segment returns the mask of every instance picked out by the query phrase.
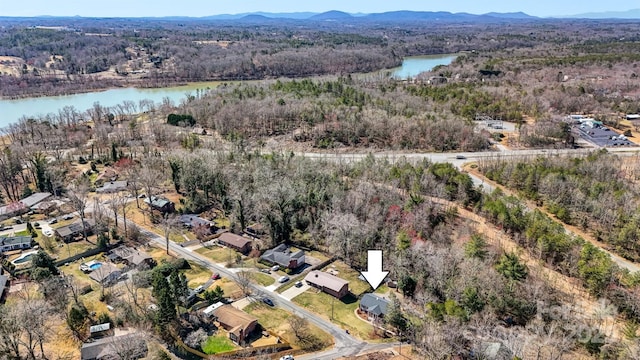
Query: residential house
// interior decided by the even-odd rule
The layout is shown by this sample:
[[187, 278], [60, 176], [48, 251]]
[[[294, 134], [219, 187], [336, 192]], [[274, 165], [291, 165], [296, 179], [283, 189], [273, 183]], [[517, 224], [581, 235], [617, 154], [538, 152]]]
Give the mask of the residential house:
[[244, 344], [245, 341], [258, 325], [258, 319], [230, 305], [222, 305], [214, 311], [214, 316], [219, 323], [229, 334], [229, 338], [234, 342], [240, 345]]
[[99, 283], [106, 286], [115, 283], [120, 277], [123, 273], [117, 267], [112, 264], [108, 263], [102, 263], [102, 266], [92, 271], [89, 275], [90, 278]]
[[[60, 227], [54, 230], [57, 238], [65, 242], [71, 242], [77, 240], [82, 237], [83, 233], [83, 228], [82, 221], [79, 219], [74, 222], [66, 226]], [[89, 218], [84, 220], [87, 236], [93, 234], [93, 230], [95, 226], [95, 220]]]
[[38, 192], [40, 193], [35, 193], [19, 201], [27, 208], [30, 208], [50, 197], [52, 196], [52, 194], [47, 192]]
[[348, 281], [344, 280], [326, 272], [319, 271], [317, 270], [313, 270], [305, 276], [304, 280], [310, 285], [319, 289], [337, 298], [341, 298], [345, 296], [349, 293]]
[[199, 239], [203, 238], [215, 233], [219, 229], [214, 222], [204, 219], [194, 214], [184, 214], [186, 215], [181, 215], [179, 219], [184, 227], [191, 230], [196, 233]]
[[98, 193], [113, 193], [125, 190], [127, 189], [128, 182], [126, 181], [110, 181], [106, 182], [101, 186], [96, 189], [97, 194]]
[[27, 249], [31, 248], [33, 241], [31, 236], [13, 236], [11, 237], [0, 237], [0, 253], [3, 253], [9, 251]]
[[248, 253], [251, 249], [252, 245], [252, 241], [249, 239], [232, 233], [226, 232], [228, 233], [224, 233], [218, 237], [218, 244], [231, 248], [244, 254]]
[[119, 247], [112, 249], [109, 255], [107, 255], [108, 259], [113, 262], [121, 262], [126, 264], [126, 265], [138, 268], [151, 268], [155, 266], [155, 262], [151, 256], [144, 252], [127, 246], [119, 246]]
[[128, 333], [130, 334], [104, 338], [88, 343], [83, 344], [81, 351], [81, 360], [101, 360], [124, 359], [134, 360], [146, 357], [148, 353], [148, 349], [146, 341], [143, 336], [135, 333]]
[[362, 297], [360, 301], [359, 310], [363, 312], [369, 316], [369, 320], [375, 320], [384, 317], [387, 313], [390, 303], [389, 301], [381, 297], [374, 294], [368, 293]]
[[266, 251], [259, 259], [272, 265], [277, 264], [284, 268], [288, 268], [293, 270], [297, 269], [305, 264], [305, 255], [304, 251], [300, 250], [295, 252], [291, 252], [290, 248], [285, 244], [281, 244], [276, 247], [272, 249]]
[[0, 275], [0, 301], [3, 299], [4, 293], [7, 287], [8, 281], [8, 277], [4, 275]]
[[171, 213], [175, 211], [175, 204], [169, 200], [165, 198], [154, 196], [152, 196], [145, 199], [144, 202], [150, 205], [152, 209], [159, 211], [162, 213]]

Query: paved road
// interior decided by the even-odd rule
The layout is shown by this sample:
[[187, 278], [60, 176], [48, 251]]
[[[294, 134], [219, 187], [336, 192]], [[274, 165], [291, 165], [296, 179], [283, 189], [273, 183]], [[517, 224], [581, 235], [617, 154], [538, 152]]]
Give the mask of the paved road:
[[[348, 334], [341, 328], [327, 320], [279, 296], [270, 296], [276, 305], [287, 311], [306, 319], [311, 323], [333, 336], [335, 345], [332, 349], [324, 352], [310, 355], [312, 357], [302, 357], [302, 359], [314, 359], [325, 360], [334, 359], [344, 356], [352, 356], [364, 351], [370, 351], [390, 348], [394, 344], [369, 344], [355, 338]], [[171, 251], [186, 259], [220, 274], [234, 280], [237, 279], [236, 272], [231, 269], [226, 268], [216, 264], [207, 258], [186, 248], [182, 247], [171, 241], [169, 246]], [[140, 230], [149, 240], [154, 242], [163, 248], [167, 248], [165, 239], [150, 231], [141, 228]], [[267, 293], [276, 294], [257, 284], [251, 284], [252, 289], [255, 294], [263, 294]], [[120, 222], [125, 220], [119, 217]], [[132, 224], [128, 219], [128, 224]]]

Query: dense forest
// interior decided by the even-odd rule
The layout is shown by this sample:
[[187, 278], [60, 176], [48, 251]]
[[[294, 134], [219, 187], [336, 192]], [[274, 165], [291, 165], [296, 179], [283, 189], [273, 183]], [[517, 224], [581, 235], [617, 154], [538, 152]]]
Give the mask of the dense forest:
[[511, 161], [487, 161], [482, 163], [481, 169], [489, 178], [516, 190], [526, 198], [535, 201], [544, 206], [559, 219], [565, 223], [575, 225], [592, 232], [598, 240], [608, 243], [615, 251], [628, 258], [637, 261], [640, 257], [640, 253], [637, 242], [638, 216], [637, 157], [619, 157], [600, 150], [585, 157], [554, 157], [536, 158]]

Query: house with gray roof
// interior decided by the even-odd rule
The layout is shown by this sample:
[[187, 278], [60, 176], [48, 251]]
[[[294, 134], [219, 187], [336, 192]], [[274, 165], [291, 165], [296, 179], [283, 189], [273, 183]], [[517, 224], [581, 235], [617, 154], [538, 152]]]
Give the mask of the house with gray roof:
[[102, 263], [102, 265], [96, 269], [89, 273], [89, 277], [95, 281], [101, 284], [106, 286], [115, 283], [119, 279], [122, 274], [121, 270], [117, 268], [117, 267], [110, 263]]
[[129, 334], [104, 338], [83, 344], [81, 350], [81, 360], [101, 360], [124, 359], [134, 360], [146, 357], [148, 353], [148, 349], [146, 341], [140, 334], [131, 333]]
[[268, 250], [261, 256], [260, 255], [260, 260], [273, 265], [277, 264], [284, 268], [288, 268], [293, 270], [297, 269], [305, 264], [305, 255], [304, 251], [300, 250], [292, 252], [288, 246], [284, 244], [281, 244], [276, 247], [272, 249]]
[[387, 314], [390, 303], [388, 300], [374, 294], [368, 293], [362, 297], [360, 301], [359, 310], [363, 312], [368, 315], [369, 319], [372, 320], [384, 317]]
[[33, 242], [31, 236], [13, 236], [11, 237], [0, 237], [0, 253], [3, 253], [9, 251], [27, 249], [31, 248]]
[[111, 261], [116, 262], [122, 262], [130, 266], [152, 268], [155, 264], [153, 258], [148, 254], [142, 251], [126, 246], [119, 246], [119, 247], [112, 249], [110, 254], [107, 256]]
[[[82, 236], [83, 232], [83, 228], [82, 221], [79, 219], [74, 222], [68, 225], [64, 226], [54, 229], [56, 236], [60, 239], [65, 242], [69, 242], [73, 241]], [[89, 218], [84, 219], [85, 229], [88, 236], [92, 234], [95, 226], [95, 220]]]
[[150, 205], [151, 209], [157, 210], [163, 213], [171, 213], [175, 211], [175, 204], [169, 200], [165, 198], [154, 196], [152, 196], [145, 199], [144, 202]]
[[101, 186], [96, 189], [97, 194], [98, 193], [113, 193], [125, 190], [127, 189], [128, 182], [126, 181], [110, 181], [106, 182]]

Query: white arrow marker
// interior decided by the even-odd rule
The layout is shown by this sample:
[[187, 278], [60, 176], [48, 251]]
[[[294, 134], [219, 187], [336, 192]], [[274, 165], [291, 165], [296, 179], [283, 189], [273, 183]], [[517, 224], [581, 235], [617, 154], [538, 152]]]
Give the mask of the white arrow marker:
[[368, 271], [361, 273], [370, 284], [375, 291], [388, 274], [388, 271], [382, 271], [382, 257], [383, 253], [382, 250], [368, 250]]

